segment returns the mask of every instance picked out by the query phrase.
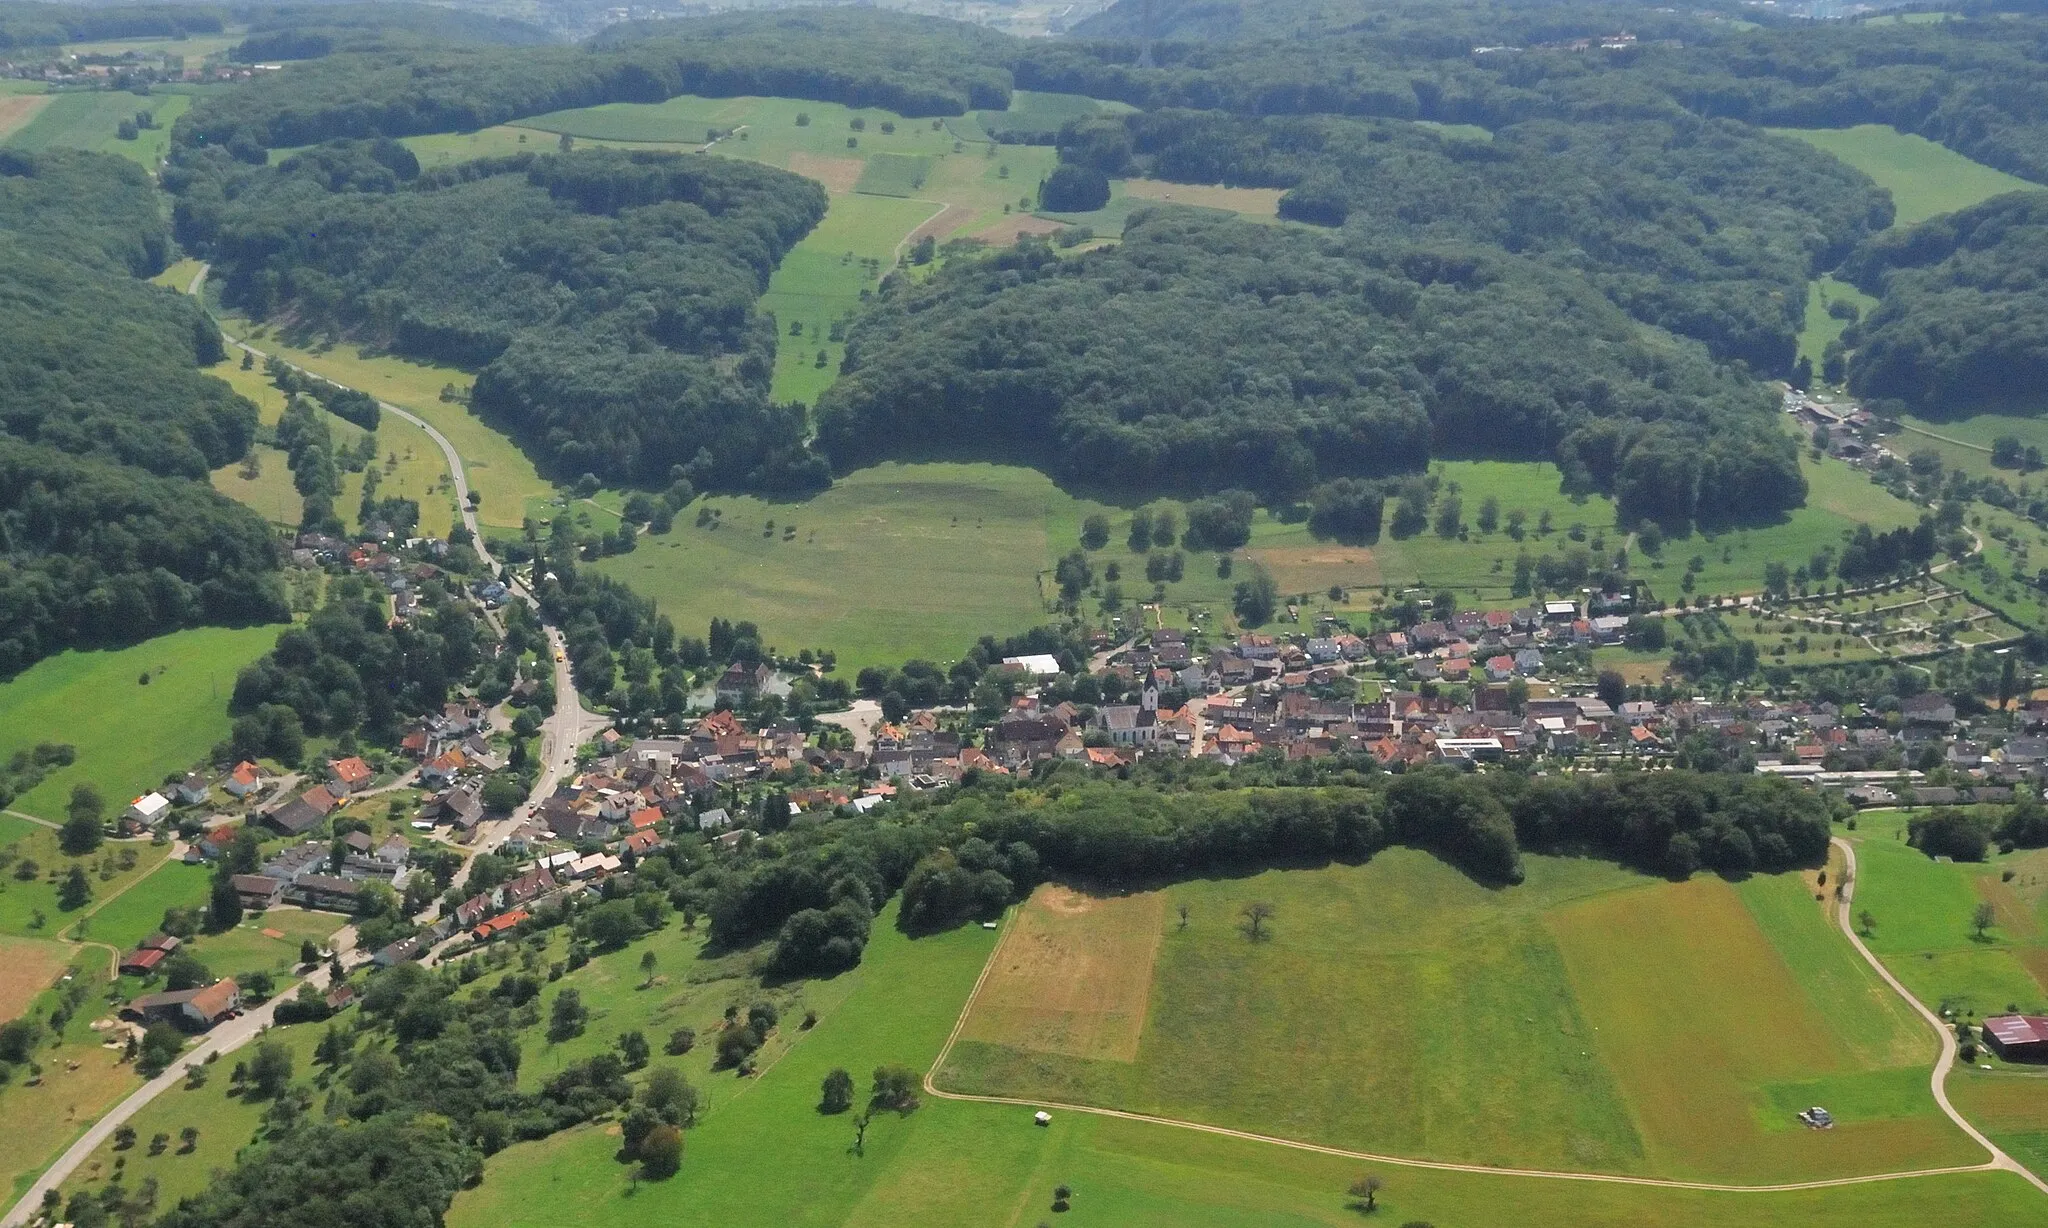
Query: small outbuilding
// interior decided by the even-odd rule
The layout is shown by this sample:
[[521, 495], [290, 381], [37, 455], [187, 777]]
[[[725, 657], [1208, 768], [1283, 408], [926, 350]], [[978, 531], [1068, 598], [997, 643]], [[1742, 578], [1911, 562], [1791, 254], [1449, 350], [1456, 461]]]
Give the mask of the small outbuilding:
[[1048, 1112], [1040, 1110], [1034, 1114], [1034, 1124], [1041, 1127], [1049, 1126], [1051, 1120], [1051, 1116]]

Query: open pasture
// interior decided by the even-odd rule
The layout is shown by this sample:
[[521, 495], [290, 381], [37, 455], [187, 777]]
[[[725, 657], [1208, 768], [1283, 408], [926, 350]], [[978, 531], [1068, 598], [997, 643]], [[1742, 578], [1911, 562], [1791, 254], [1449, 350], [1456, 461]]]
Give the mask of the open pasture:
[[[139, 95], [121, 91], [67, 91], [42, 97], [30, 120], [7, 135], [6, 112], [0, 108], [0, 132], [8, 145], [25, 149], [71, 148], [122, 155], [153, 169], [161, 160], [168, 147], [170, 126], [193, 101], [189, 95], [170, 93]], [[157, 127], [140, 132], [135, 140], [118, 140], [117, 131], [120, 121], [133, 118], [142, 111], [154, 114]]]
[[[93, 908], [137, 882], [167, 858], [169, 849], [142, 842], [109, 842], [96, 852], [75, 858], [60, 851], [55, 829], [10, 815], [0, 815], [0, 845], [10, 856], [1, 881], [6, 889], [0, 893], [0, 933], [43, 938], [56, 937], [83, 921], [86, 925], [86, 936], [98, 940], [89, 927]], [[59, 886], [74, 866], [84, 870], [92, 896], [84, 907], [67, 913], [58, 906]], [[26, 879], [20, 873], [32, 865], [33, 871]]]
[[1156, 892], [1116, 897], [1095, 897], [1054, 885], [1041, 887], [1006, 933], [963, 1037], [969, 1040], [1070, 1057], [1130, 1061], [1137, 1056], [1166, 909], [1166, 896]]
[[[1165, 913], [1141, 1041], [1129, 1059], [1065, 1043], [1093, 1014], [1048, 1001], [1041, 1020], [1017, 1008], [1038, 989], [1031, 961], [1012, 959], [1013, 940], [1078, 920], [1110, 931], [1069, 954], [1143, 940], [1124, 932], [1139, 919], [1124, 899], [1086, 914], [1035, 897], [1010, 931], [939, 1082], [947, 1089], [1095, 1104], [1333, 1145], [1436, 1159], [1753, 1182], [1972, 1162], [1972, 1147], [1938, 1115], [1924, 1085], [1933, 1042], [1839, 939], [1797, 875], [1732, 886], [1717, 879], [1658, 885], [1597, 863], [1533, 857], [1528, 885], [1491, 892], [1418, 851], [1392, 849], [1365, 865], [1181, 884], [1156, 894]], [[1242, 930], [1238, 908], [1256, 898], [1275, 904], [1270, 937], [1255, 942]], [[1810, 1103], [1831, 1103], [1844, 1123], [1832, 1132], [1805, 1131], [1793, 1114]], [[1172, 909], [1185, 902], [1191, 919], [1183, 932]]]
[[1148, 179], [1129, 179], [1122, 182], [1123, 194], [1134, 199], [1225, 210], [1254, 217], [1276, 217], [1282, 191], [1278, 189], [1231, 187], [1212, 185], [1188, 185]]
[[61, 821], [72, 785], [91, 780], [116, 812], [132, 798], [159, 785], [171, 772], [183, 773], [229, 731], [227, 704], [238, 671], [268, 650], [282, 627], [274, 625], [248, 628], [201, 628], [171, 633], [124, 649], [65, 653], [42, 661], [0, 686], [0, 757], [40, 742], [69, 742], [77, 749], [76, 763], [50, 772], [41, 785], [14, 800], [12, 809]]
[[[2048, 1011], [2048, 941], [2044, 941], [2044, 895], [2048, 895], [2048, 856], [2037, 851], [1998, 855], [1980, 864], [1937, 862], [1903, 842], [1904, 812], [1870, 812], [1859, 817], [1857, 911], [1870, 919], [1864, 941], [1921, 1000], [1931, 1007], [1979, 1017], [2009, 1010]], [[1997, 921], [1980, 939], [1971, 921], [1978, 904], [1989, 902]]]
[[[519, 528], [530, 499], [545, 499], [554, 489], [512, 439], [489, 426], [461, 400], [443, 401], [442, 392], [451, 386], [464, 398], [475, 377], [458, 369], [369, 353], [347, 342], [310, 348], [294, 344], [245, 318], [229, 315], [223, 321], [228, 332], [307, 370], [411, 411], [448, 436], [462, 458], [471, 489], [482, 495], [478, 518], [486, 527]], [[447, 480], [445, 462], [438, 447], [420, 429], [389, 415], [380, 427], [380, 451], [387, 460], [396, 453], [400, 464], [388, 470], [379, 493], [386, 496], [403, 494], [422, 502], [422, 526], [430, 533], [452, 521], [452, 498], [437, 487]], [[360, 475], [350, 475], [355, 483], [346, 492], [360, 492]], [[351, 505], [360, 493], [350, 493], [341, 503]]]
[[930, 173], [932, 160], [922, 154], [876, 153], [866, 159], [863, 172], [856, 182], [854, 190], [866, 194], [900, 197], [914, 196], [923, 188]]
[[30, 124], [41, 111], [54, 99], [53, 95], [41, 93], [10, 93], [0, 93], [0, 143], [5, 143], [10, 136]]
[[1777, 134], [1802, 140], [1854, 167], [1892, 193], [1896, 211], [1895, 225], [1906, 226], [1967, 207], [2009, 191], [2039, 191], [2042, 187], [1977, 162], [1924, 137], [1902, 133], [1886, 125], [1868, 124], [1842, 129], [1777, 129]]
[[[683, 1171], [671, 1181], [634, 1184], [613, 1157], [618, 1141], [603, 1126], [579, 1128], [537, 1143], [518, 1144], [488, 1159], [483, 1183], [460, 1194], [447, 1219], [453, 1228], [542, 1221], [570, 1226], [702, 1222], [879, 1228], [910, 1223], [1234, 1228], [1357, 1224], [1344, 1188], [1368, 1171], [1385, 1180], [1376, 1221], [1537, 1228], [1737, 1228], [1793, 1222], [1825, 1228], [1915, 1228], [1933, 1220], [1975, 1223], [2022, 1222], [2037, 1209], [2038, 1194], [2010, 1173], [1977, 1173], [1776, 1194], [1697, 1191], [1409, 1169], [1154, 1124], [1055, 1111], [1049, 1128], [1033, 1128], [1029, 1108], [948, 1101], [928, 1096], [911, 1115], [879, 1114], [856, 1155], [849, 1118], [817, 1113], [818, 1082], [835, 1066], [850, 1071], [862, 1089], [869, 1070], [885, 1061], [923, 1068], [934, 1059], [995, 943], [977, 926], [912, 941], [894, 927], [892, 909], [879, 920], [861, 967], [832, 981], [845, 995], [781, 1059], [750, 1081], [718, 1076], [700, 1087], [734, 1087], [688, 1134]], [[1073, 1187], [1072, 1210], [1055, 1218], [1048, 1209], [1055, 1184]]]

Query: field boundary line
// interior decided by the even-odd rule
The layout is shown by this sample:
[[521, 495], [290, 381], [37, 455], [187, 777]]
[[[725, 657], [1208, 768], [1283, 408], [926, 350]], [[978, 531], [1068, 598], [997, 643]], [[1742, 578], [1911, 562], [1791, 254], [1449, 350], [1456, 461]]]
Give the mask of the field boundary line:
[[1857, 863], [1854, 846], [1844, 838], [1832, 837], [1830, 842], [1844, 853], [1845, 873], [1837, 888], [1837, 920], [1842, 933], [1873, 970], [1937, 1033], [1941, 1050], [1930, 1076], [1930, 1086], [1935, 1101], [1954, 1124], [1992, 1156], [1988, 1166], [2016, 1172], [2043, 1193], [2048, 1195], [2048, 1181], [2018, 1162], [1969, 1121], [1949, 1100], [1944, 1083], [1958, 1056], [1959, 1045], [1951, 1027], [1907, 989], [1899, 979], [1873, 954], [1851, 923], [1851, 909], [1857, 882]]
[[[1359, 1151], [1175, 1118], [1051, 1100], [950, 1092], [939, 1087], [935, 1078], [946, 1063], [989, 976], [1019, 909], [1006, 910], [997, 942], [969, 994], [943, 1046], [922, 1080], [925, 1092], [941, 1100], [1069, 1112], [1182, 1129], [1324, 1155], [1398, 1167], [1460, 1173], [1626, 1185], [1714, 1193], [1783, 1193], [1989, 1171], [2014, 1171], [2047, 1194], [2047, 1184], [1997, 1148], [1950, 1106], [1940, 1086], [1946, 1067], [1939, 1067], [1934, 1081], [1938, 1103], [1967, 1134], [1984, 1145], [1993, 1158], [1983, 1163], [1771, 1184], [1719, 1183], [1605, 1173], [1516, 1168], [1423, 1159]], [[1880, 974], [1925, 1017], [1935, 1018], [1879, 966]], [[1849, 853], [1850, 883], [1853, 887], [1854, 861]], [[1847, 930], [1847, 903], [1841, 916]], [[1857, 944], [1875, 967], [1875, 958]]]

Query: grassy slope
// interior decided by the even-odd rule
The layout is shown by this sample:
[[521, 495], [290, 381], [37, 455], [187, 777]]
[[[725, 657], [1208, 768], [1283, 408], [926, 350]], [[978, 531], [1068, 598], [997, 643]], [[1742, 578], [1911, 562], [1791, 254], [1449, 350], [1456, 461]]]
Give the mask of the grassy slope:
[[[67, 653], [41, 662], [0, 687], [0, 756], [43, 741], [70, 742], [77, 748], [77, 762], [51, 773], [41, 785], [16, 800], [12, 808], [43, 817], [61, 818], [72, 785], [91, 780], [115, 809], [201, 758], [229, 729], [226, 703], [239, 670], [267, 651], [282, 628], [268, 626], [241, 629], [201, 628], [161, 636], [122, 650]], [[137, 685], [144, 670], [152, 675], [148, 686]]]
[[[12, 134], [5, 143], [23, 149], [74, 148], [117, 154], [154, 168], [167, 151], [171, 124], [188, 108], [192, 100], [189, 95], [166, 93], [143, 96], [120, 91], [71, 91], [57, 95], [29, 123]], [[140, 111], [154, 112], [159, 126], [141, 133], [135, 141], [120, 141], [115, 134], [120, 120], [131, 118]]]
[[[1033, 1129], [1025, 1109], [930, 1100], [907, 1119], [885, 1115], [870, 1129], [864, 1156], [851, 1154], [848, 1119], [820, 1117], [814, 1110], [818, 1081], [835, 1065], [855, 1072], [858, 1083], [879, 1061], [930, 1062], [992, 945], [975, 927], [912, 943], [884, 919], [839, 1005], [781, 1061], [708, 1114], [688, 1138], [683, 1172], [672, 1181], [631, 1188], [612, 1156], [616, 1142], [601, 1129], [586, 1129], [509, 1149], [490, 1160], [483, 1185], [460, 1195], [448, 1219], [453, 1228], [518, 1223], [624, 1226], [681, 1222], [760, 1226], [1039, 1223], [1225, 1228], [1357, 1223], [1342, 1190], [1367, 1167], [1357, 1162], [1151, 1125], [1059, 1113], [1048, 1129]], [[1938, 1217], [1972, 1224], [2026, 1218], [2038, 1197], [2011, 1174], [1977, 1174], [1780, 1195], [1716, 1194], [1387, 1168], [1379, 1219], [1475, 1225], [1512, 1223], [1521, 1228], [1716, 1228], [1794, 1222], [1826, 1228], [1906, 1228]], [[1063, 1181], [1074, 1188], [1073, 1210], [1055, 1218], [1048, 1210], [1051, 1188]]]
[[[1860, 879], [1856, 905], [1875, 920], [1867, 943], [1920, 998], [1931, 1006], [1980, 1015], [2002, 1012], [2012, 1006], [2034, 1011], [2048, 1010], [2048, 936], [2044, 932], [2043, 896], [2048, 893], [2048, 855], [2037, 851], [1998, 857], [1983, 865], [1935, 862], [1896, 838], [1904, 820], [1894, 812], [1859, 816], [1858, 850]], [[1980, 942], [1975, 936], [1970, 918], [1978, 903], [1988, 900], [1998, 909], [1999, 921]], [[2015, 874], [2011, 883], [2000, 881], [2008, 868]]]
[[[1080, 1060], [986, 1043], [961, 1043], [945, 1077], [946, 1086], [1106, 1105], [1348, 1147], [1472, 1162], [1760, 1182], [1972, 1161], [1976, 1154], [1936, 1113], [1923, 1079], [1932, 1044], [1832, 932], [1798, 876], [1758, 880], [1737, 891], [1714, 879], [1658, 886], [1601, 863], [1534, 857], [1528, 885], [1489, 892], [1420, 852], [1394, 849], [1366, 866], [1177, 885], [1167, 895], [1192, 907], [1191, 928], [1164, 934], [1141, 1053], [1134, 1063]], [[1237, 907], [1255, 897], [1277, 904], [1275, 938], [1254, 946], [1235, 931]], [[1809, 1103], [1831, 1103], [1845, 1124], [1825, 1137], [1798, 1128], [1793, 1114]]]
[[2037, 185], [1981, 164], [1923, 137], [1901, 133], [1888, 126], [1871, 124], [1842, 129], [1776, 129], [1779, 134], [1806, 141], [1870, 176], [1877, 184], [1891, 192], [1896, 210], [1895, 225], [1910, 226], [1942, 213], [1952, 212], [2005, 192], [2041, 189]]
[[[368, 354], [346, 343], [311, 350], [293, 345], [242, 318], [230, 315], [223, 320], [229, 332], [318, 374], [407, 409], [431, 423], [452, 441], [463, 460], [471, 488], [483, 494], [478, 516], [486, 526], [518, 528], [530, 499], [546, 498], [553, 489], [511, 439], [491, 428], [462, 404], [441, 401], [441, 389], [450, 384], [466, 391], [474, 377], [457, 369]], [[405, 493], [423, 502], [423, 527], [446, 523], [438, 517], [452, 517], [452, 505], [443, 494], [428, 495], [429, 484], [446, 477], [439, 450], [420, 430], [394, 418], [380, 430], [380, 446], [387, 455], [397, 450], [402, 464], [379, 490], [385, 494]]]

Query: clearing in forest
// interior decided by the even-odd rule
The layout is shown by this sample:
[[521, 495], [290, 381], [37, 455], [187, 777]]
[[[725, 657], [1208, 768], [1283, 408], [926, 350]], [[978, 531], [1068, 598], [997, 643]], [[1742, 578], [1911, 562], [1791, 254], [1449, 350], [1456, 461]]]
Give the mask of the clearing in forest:
[[1280, 189], [1232, 187], [1213, 185], [1191, 185], [1148, 179], [1127, 179], [1122, 184], [1124, 195], [1144, 200], [1225, 210], [1252, 216], [1271, 218], [1278, 216], [1278, 204], [1283, 193]]
[[1123, 896], [1094, 896], [1056, 885], [1045, 885], [1024, 904], [997, 951], [964, 1034], [967, 1038], [1036, 1052], [1129, 1062], [1135, 1058], [1145, 1021], [1154, 965], [1166, 911], [1166, 896], [1157, 892]]

